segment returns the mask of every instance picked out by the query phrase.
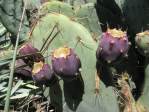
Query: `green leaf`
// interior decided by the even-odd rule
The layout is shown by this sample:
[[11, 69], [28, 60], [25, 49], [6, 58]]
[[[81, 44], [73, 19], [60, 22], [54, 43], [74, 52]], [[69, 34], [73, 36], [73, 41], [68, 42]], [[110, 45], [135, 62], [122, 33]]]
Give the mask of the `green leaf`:
[[14, 96], [10, 97], [11, 100], [20, 99], [28, 96], [30, 94], [26, 92], [24, 93], [18, 94]]
[[25, 84], [25, 86], [31, 89], [37, 89], [40, 88], [36, 86], [31, 84]]
[[12, 89], [11, 91], [11, 95], [13, 95], [23, 83], [23, 80], [19, 80], [16, 84]]

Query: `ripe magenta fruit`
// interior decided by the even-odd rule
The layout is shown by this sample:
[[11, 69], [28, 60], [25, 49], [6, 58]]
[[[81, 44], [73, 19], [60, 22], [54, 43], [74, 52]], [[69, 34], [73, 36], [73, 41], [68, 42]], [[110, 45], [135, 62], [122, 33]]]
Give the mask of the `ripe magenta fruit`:
[[79, 70], [81, 67], [81, 63], [79, 58], [76, 54], [73, 49], [66, 47], [61, 47], [55, 50], [54, 51], [52, 55], [52, 65], [54, 72], [58, 75], [62, 77], [71, 77], [75, 76], [79, 74]]
[[142, 55], [149, 56], [149, 31], [146, 31], [136, 34], [135, 40], [138, 48], [138, 50]]
[[50, 65], [43, 63], [45, 62], [39, 61], [41, 62], [35, 62], [33, 67], [32, 74], [33, 79], [37, 84], [42, 85], [43, 84], [48, 85], [53, 81], [54, 77], [54, 73]]
[[[19, 55], [21, 56], [27, 56], [24, 58], [22, 59], [26, 62], [24, 63], [28, 63], [27, 64], [32, 66], [33, 64], [33, 62], [38, 62], [43, 61], [44, 63], [44, 58], [40, 52], [39, 54], [39, 50], [37, 48], [33, 47], [31, 43], [25, 43], [19, 50]], [[28, 56], [25, 55], [30, 55]]]
[[122, 30], [112, 29], [108, 29], [107, 31], [103, 33], [100, 39], [98, 48], [96, 53], [97, 59], [100, 59], [101, 58], [107, 61], [107, 62], [111, 62], [116, 60], [118, 57], [123, 56], [127, 54], [129, 48], [129, 44], [128, 39], [126, 32], [120, 31]]

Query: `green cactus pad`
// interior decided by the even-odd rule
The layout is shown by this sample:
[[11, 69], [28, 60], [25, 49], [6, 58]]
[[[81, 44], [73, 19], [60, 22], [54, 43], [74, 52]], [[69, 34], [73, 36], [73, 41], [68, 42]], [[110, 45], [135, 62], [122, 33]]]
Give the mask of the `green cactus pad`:
[[138, 105], [137, 105], [141, 110], [141, 112], [148, 112], [149, 110], [149, 100], [148, 102], [149, 96], [149, 82], [148, 84], [149, 80], [149, 65], [148, 63], [145, 69], [145, 79], [143, 91], [142, 93], [143, 93], [139, 99], [138, 101]]
[[89, 3], [96, 3], [96, 0], [71, 0], [67, 1], [69, 0], [63, 0], [66, 2], [74, 6], [77, 6]]
[[74, 7], [66, 3], [55, 1], [51, 1], [53, 2], [46, 2], [46, 3], [42, 5], [41, 9], [39, 11], [39, 15], [43, 15], [47, 13], [51, 13], [54, 12], [66, 15], [67, 16], [68, 16], [81, 24], [87, 28], [91, 33], [93, 38], [97, 39], [97, 36], [99, 36], [101, 32], [100, 23], [98, 22], [98, 18], [96, 14], [96, 9], [95, 11], [94, 4], [92, 3], [90, 3], [76, 7]]
[[69, 4], [57, 1], [53, 1], [51, 2], [47, 2], [42, 5], [39, 12], [40, 14], [44, 14], [54, 12], [66, 15], [70, 17], [73, 17], [74, 16], [73, 7], [70, 5]]
[[99, 35], [101, 34], [101, 29], [100, 24], [98, 18], [96, 14], [96, 9], [95, 11], [94, 5], [93, 3], [89, 3], [84, 5], [83, 5], [77, 8], [76, 9], [76, 17], [78, 18], [77, 21], [81, 23], [83, 25], [91, 32], [94, 37], [95, 35], [95, 38]]
[[[112, 88], [105, 88], [105, 87], [102, 83], [98, 84], [100, 85], [99, 93], [97, 96], [94, 92], [95, 86], [96, 64], [96, 59], [95, 55], [97, 46], [97, 43], [92, 39], [91, 35], [86, 28], [85, 28], [80, 24], [61, 14], [55, 13], [50, 13], [40, 19], [36, 25], [32, 33], [31, 37], [30, 37], [33, 44], [36, 48], [41, 49], [42, 46], [44, 42], [51, 32], [53, 28], [56, 24], [56, 26], [55, 30], [50, 38], [58, 31], [60, 31], [60, 33], [54, 38], [52, 42], [49, 46], [47, 51], [44, 55], [46, 56], [51, 54], [52, 50], [62, 46], [68, 46], [74, 49], [79, 57], [81, 61], [82, 65], [81, 75], [82, 75], [84, 83], [84, 94], [82, 100], [78, 106], [76, 112], [90, 112], [92, 111], [97, 112], [101, 109], [101, 112], [110, 112], [108, 111], [114, 112], [118, 112], [118, 105], [116, 99], [116, 97]], [[76, 101], [68, 96], [67, 98], [63, 98], [63, 110], [66, 111], [64, 110], [71, 112], [73, 109], [68, 106], [68, 102], [65, 102], [64, 99], [68, 99], [69, 99], [72, 104], [76, 102]], [[60, 105], [60, 100], [58, 100], [58, 96], [55, 95], [55, 100], [53, 96], [52, 102], [53, 101]], [[52, 63], [49, 61], [50, 59], [48, 56], [47, 62]], [[60, 81], [60, 82], [62, 86], [62, 81]], [[110, 104], [111, 105], [113, 106], [111, 108]]]

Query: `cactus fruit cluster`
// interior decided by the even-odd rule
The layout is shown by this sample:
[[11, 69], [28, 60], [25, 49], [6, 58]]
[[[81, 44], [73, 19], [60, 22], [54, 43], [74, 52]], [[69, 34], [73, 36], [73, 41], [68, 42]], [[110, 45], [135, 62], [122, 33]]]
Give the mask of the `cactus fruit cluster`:
[[26, 56], [22, 59], [18, 59], [16, 62], [16, 68], [15, 72], [16, 74], [20, 74], [23, 76], [28, 77], [32, 77], [35, 82], [40, 85], [46, 84], [45, 85], [51, 84], [49, 83], [54, 81], [51, 80], [54, 80], [55, 74], [59, 75], [59, 76], [64, 78], [68, 77], [70, 77], [68, 78], [75, 77], [78, 75], [80, 75], [81, 63], [79, 58], [72, 48], [66, 47], [61, 47], [56, 49], [52, 52], [51, 57], [52, 66], [48, 65], [50, 64], [45, 64], [45, 61], [43, 56], [39, 51], [37, 48], [33, 47], [34, 46], [30, 43], [26, 43], [20, 47], [19, 52], [18, 52], [20, 56]]
[[[130, 5], [130, 1], [126, 0], [45, 0], [37, 0], [37, 4], [28, 1], [26, 8], [30, 13], [27, 18], [25, 15], [20, 36], [20, 41], [17, 54], [14, 72], [15, 76], [14, 85], [16, 85], [12, 88], [11, 99], [15, 98], [19, 101], [22, 100], [19, 104], [19, 110], [17, 106], [15, 111], [33, 108], [26, 104], [30, 104], [30, 102], [40, 104], [34, 107], [35, 111], [49, 111], [50, 106], [54, 108], [56, 112], [126, 112], [149, 112], [149, 101], [148, 80], [149, 80], [148, 76], [149, 36], [149, 32], [146, 24], [147, 20], [143, 22], [141, 17], [141, 22], [135, 23], [131, 18], [137, 18], [137, 22], [140, 17], [136, 17], [137, 8], [140, 7], [140, 12], [143, 12], [141, 2], [145, 8], [149, 5], [146, 0], [138, 1], [140, 0], [132, 0]], [[2, 23], [11, 34], [10, 35], [10, 40], [14, 40], [11, 37], [16, 37], [17, 33], [16, 28], [13, 30], [14, 26], [20, 22], [19, 15], [21, 11], [18, 7], [23, 4], [16, 0], [15, 5], [9, 5], [15, 0], [8, 0], [0, 2], [0, 4], [0, 19]], [[11, 61], [15, 57], [12, 57], [13, 52], [10, 53], [9, 50], [13, 51], [13, 46], [8, 46], [7, 54], [0, 48], [0, 56], [3, 58], [0, 61], [0, 66], [3, 70], [0, 70], [0, 90], [0, 98], [5, 102], [6, 91], [7, 89], [3, 87], [6, 86], [8, 78], [9, 68]], [[46, 99], [48, 103], [42, 102], [34, 102], [37, 97], [47, 98]], [[4, 33], [0, 25], [0, 46], [5, 47], [1, 44], [5, 38], [1, 38]], [[4, 17], [9, 17], [9, 15], [15, 16], [16, 14], [14, 21], [11, 20], [5, 21]], [[137, 26], [142, 26], [145, 31], [141, 32]], [[133, 2], [136, 5], [133, 12], [131, 7]], [[12, 7], [7, 9], [6, 4]], [[4, 11], [9, 14], [5, 14], [2, 18]], [[33, 89], [26, 89], [27, 86]], [[46, 104], [45, 108], [41, 105]], [[33, 8], [28, 6], [37, 6]], [[16, 105], [16, 102], [10, 103]], [[6, 10], [2, 11], [1, 7]], [[130, 8], [127, 13], [128, 6]], [[35, 14], [31, 16], [31, 12]], [[27, 25], [30, 21], [31, 25]], [[0, 105], [4, 103], [0, 101]], [[16, 6], [17, 2], [20, 5]], [[8, 23], [10, 26], [6, 27]], [[135, 95], [139, 96], [137, 99]], [[12, 9], [16, 7], [13, 11]]]
[[120, 30], [114, 29], [108, 29], [107, 31], [103, 33], [99, 41], [99, 44], [96, 55], [98, 59], [102, 58], [103, 59], [109, 63], [111, 63], [111, 62], [116, 60], [121, 56], [125, 56], [126, 58], [129, 47], [128, 37], [126, 33], [127, 32], [124, 32], [119, 29]]

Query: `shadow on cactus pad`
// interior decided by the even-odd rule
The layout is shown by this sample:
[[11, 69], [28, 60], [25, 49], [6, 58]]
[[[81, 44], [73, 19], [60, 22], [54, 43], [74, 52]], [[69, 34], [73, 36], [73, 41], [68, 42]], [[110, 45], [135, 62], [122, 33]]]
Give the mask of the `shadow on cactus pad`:
[[79, 75], [71, 81], [64, 81], [64, 87], [63, 85], [64, 90], [64, 94], [65, 100], [70, 109], [71, 109], [75, 111], [82, 100], [82, 97], [84, 93], [84, 83], [81, 75]]
[[62, 92], [59, 82], [58, 81], [55, 83], [51, 86], [50, 85], [49, 97], [50, 95], [50, 100], [53, 105], [55, 108], [56, 112], [62, 112], [63, 111], [63, 107], [62, 96]]

